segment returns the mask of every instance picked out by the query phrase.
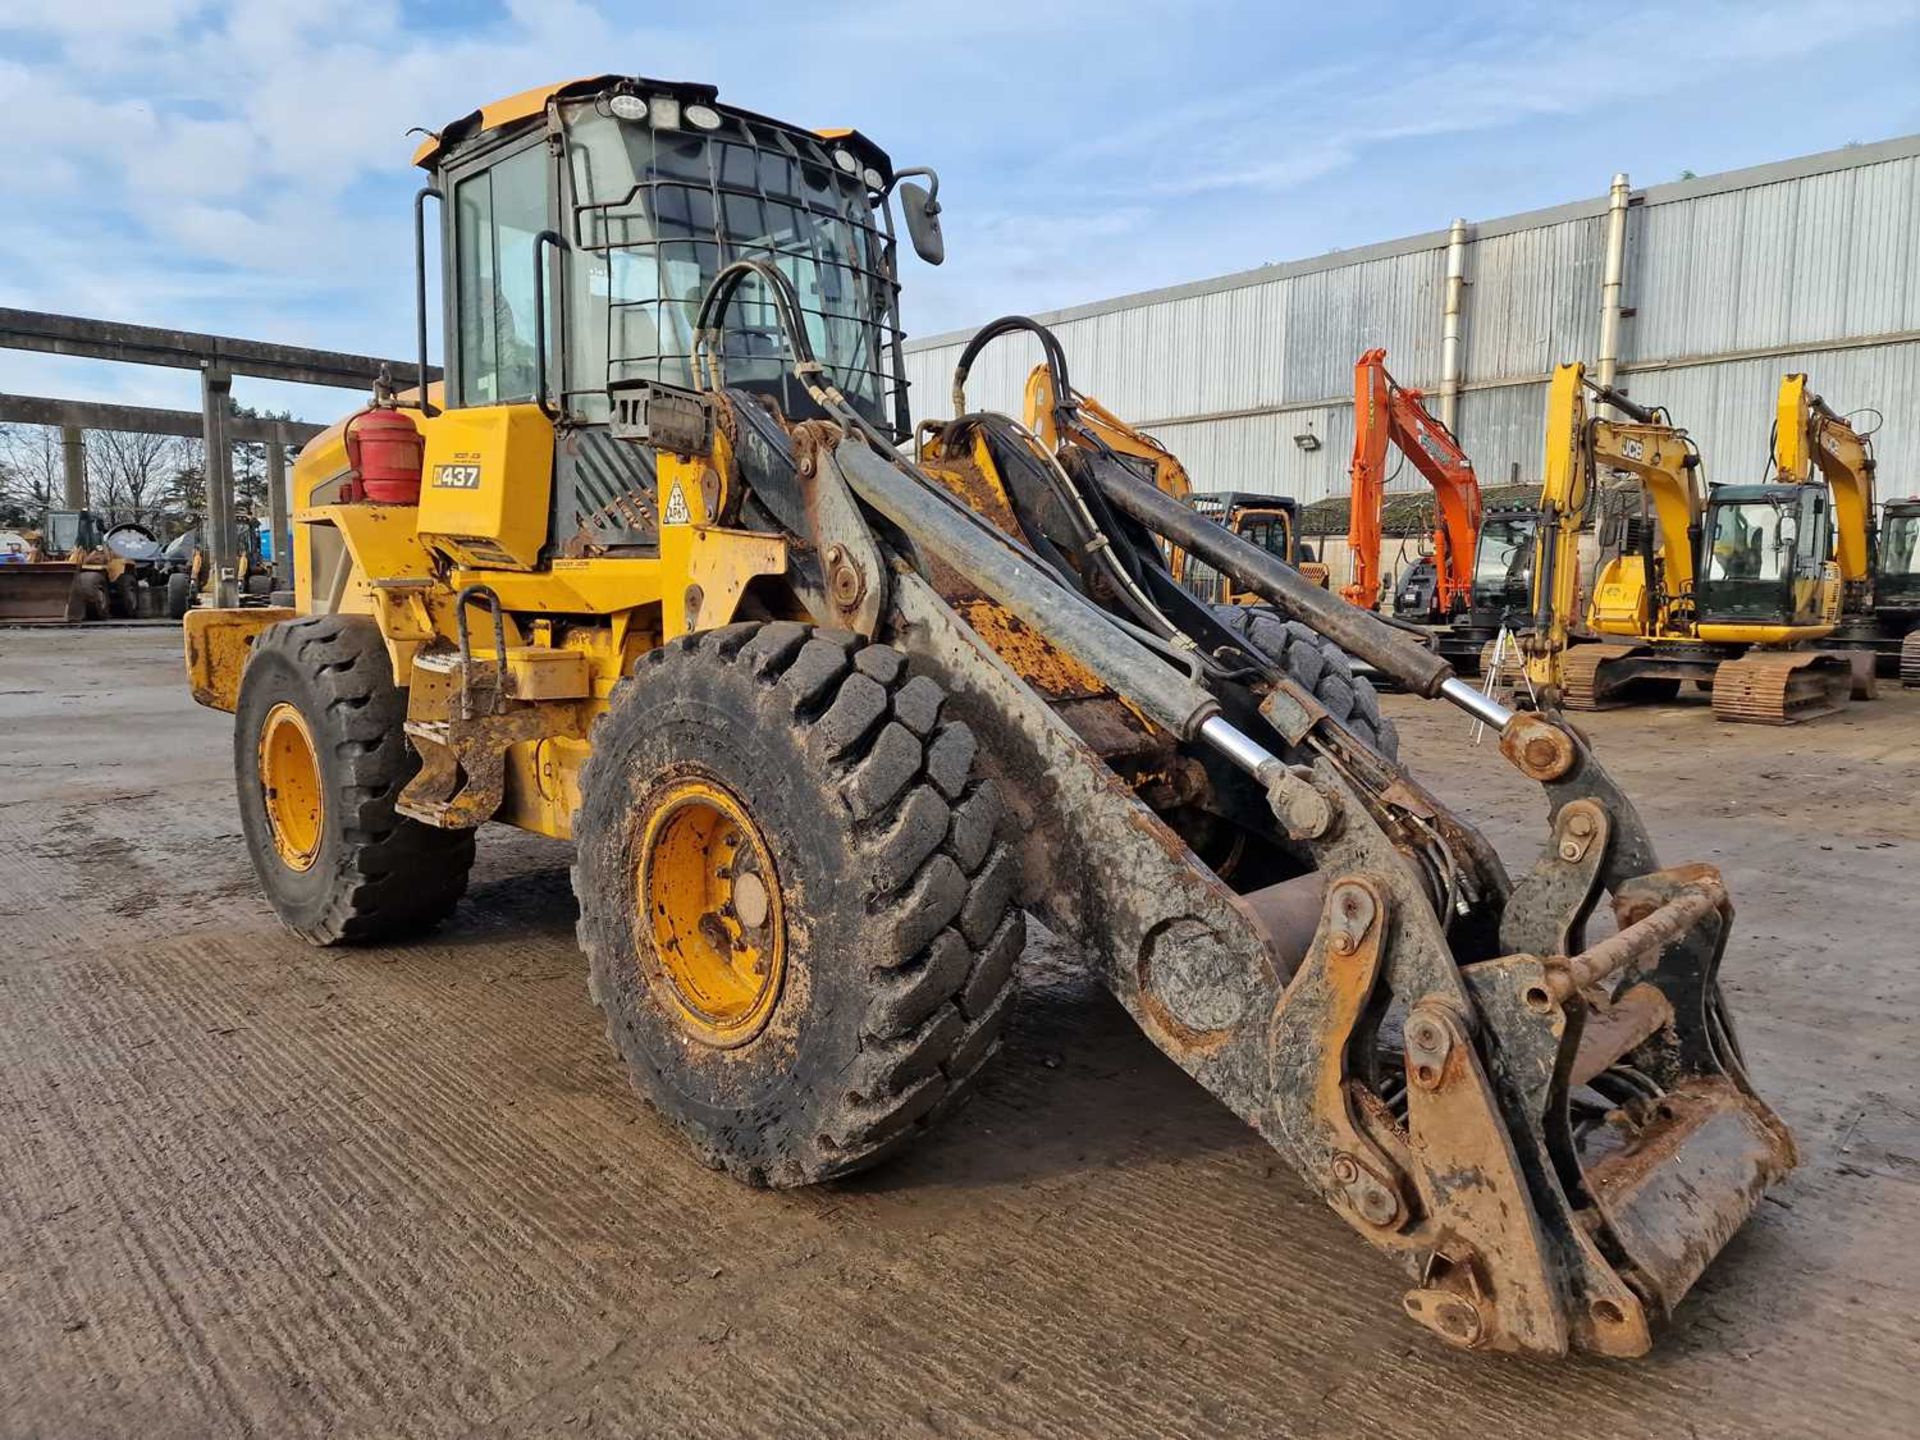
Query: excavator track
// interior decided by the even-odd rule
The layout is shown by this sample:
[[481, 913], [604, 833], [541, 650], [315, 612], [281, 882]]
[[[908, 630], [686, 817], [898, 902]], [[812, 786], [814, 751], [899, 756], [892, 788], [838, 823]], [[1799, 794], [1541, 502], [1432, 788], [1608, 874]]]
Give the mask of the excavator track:
[[1599, 673], [1605, 665], [1633, 654], [1639, 647], [1627, 645], [1586, 644], [1568, 647], [1562, 659], [1562, 705], [1564, 709], [1589, 711], [1604, 708], [1608, 705], [1609, 690]]
[[1853, 669], [1844, 656], [1818, 651], [1755, 651], [1720, 664], [1714, 673], [1713, 708], [1717, 719], [1728, 722], [1782, 725], [1800, 723], [1840, 711], [1849, 704], [1853, 682]]
[[1916, 629], [1905, 636], [1900, 653], [1899, 673], [1902, 686], [1909, 688], [1920, 688], [1920, 629]]

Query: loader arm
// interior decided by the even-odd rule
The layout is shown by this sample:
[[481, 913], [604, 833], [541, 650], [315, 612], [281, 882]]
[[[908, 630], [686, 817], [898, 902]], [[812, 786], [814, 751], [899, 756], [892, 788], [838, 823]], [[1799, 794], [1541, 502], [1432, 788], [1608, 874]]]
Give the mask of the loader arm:
[[1371, 609], [1378, 605], [1381, 580], [1379, 564], [1382, 508], [1389, 446], [1398, 448], [1432, 487], [1437, 505], [1433, 538], [1438, 607], [1443, 618], [1470, 603], [1474, 557], [1482, 510], [1480, 491], [1472, 465], [1447, 427], [1425, 408], [1422, 391], [1399, 386], [1385, 367], [1386, 350], [1378, 348], [1366, 352], [1355, 366], [1355, 441], [1350, 469], [1351, 495], [1348, 539], [1355, 579], [1341, 593], [1349, 602]]

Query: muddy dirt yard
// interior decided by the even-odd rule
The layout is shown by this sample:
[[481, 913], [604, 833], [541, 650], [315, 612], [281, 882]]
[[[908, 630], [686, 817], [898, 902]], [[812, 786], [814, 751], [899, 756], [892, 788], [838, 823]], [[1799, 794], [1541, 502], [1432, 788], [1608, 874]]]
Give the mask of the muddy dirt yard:
[[[1401, 1277], [1304, 1189], [1284, 1163], [1153, 1049], [1068, 954], [1032, 946], [1011, 1038], [973, 1104], [925, 1146], [859, 1181], [801, 1193], [750, 1192], [703, 1168], [633, 1099], [586, 995], [563, 845], [487, 829], [469, 896], [447, 927], [408, 948], [314, 951], [283, 933], [254, 886], [232, 795], [230, 719], [190, 703], [172, 629], [0, 632], [0, 1434], [8, 1437], [817, 1435], [1698, 1437], [1913, 1434], [1920, 1389], [1920, 693], [1892, 689], [1844, 716], [1786, 731], [1715, 724], [1703, 702], [1589, 717], [1597, 746], [1648, 815], [1665, 857], [1720, 864], [1739, 908], [1725, 979], [1758, 1085], [1798, 1133], [1804, 1161], [1709, 1271], [1647, 1361], [1542, 1363], [1450, 1352], [1400, 1315]], [[1540, 801], [1452, 711], [1395, 697], [1406, 754], [1524, 870], [1540, 837]]]

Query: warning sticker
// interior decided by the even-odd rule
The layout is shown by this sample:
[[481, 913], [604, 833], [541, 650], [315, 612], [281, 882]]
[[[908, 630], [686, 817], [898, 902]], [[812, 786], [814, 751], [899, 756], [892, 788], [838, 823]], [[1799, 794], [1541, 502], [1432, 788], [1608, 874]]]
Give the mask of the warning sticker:
[[690, 515], [689, 508], [680, 484], [676, 481], [672, 486], [666, 506], [662, 516], [662, 523], [668, 525], [690, 525]]

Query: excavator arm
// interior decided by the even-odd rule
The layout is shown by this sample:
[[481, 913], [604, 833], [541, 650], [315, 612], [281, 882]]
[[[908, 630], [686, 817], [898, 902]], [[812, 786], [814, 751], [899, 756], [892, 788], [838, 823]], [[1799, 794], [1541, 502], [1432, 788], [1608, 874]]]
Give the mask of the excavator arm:
[[1831, 410], [1820, 396], [1810, 393], [1806, 373], [1790, 373], [1783, 377], [1778, 394], [1774, 458], [1780, 478], [1806, 484], [1816, 466], [1826, 480], [1833, 499], [1837, 557], [1843, 582], [1850, 586], [1870, 582], [1872, 562], [1869, 539], [1874, 507], [1875, 460], [1870, 440], [1856, 431], [1847, 419]]
[[1591, 479], [1591, 453], [1586, 404], [1584, 366], [1577, 362], [1558, 366], [1550, 382], [1544, 468], [1533, 572], [1531, 625], [1520, 641], [1532, 687], [1546, 697], [1557, 696], [1562, 686], [1562, 665], [1578, 595], [1578, 539], [1585, 522]]
[[1383, 347], [1366, 351], [1355, 366], [1355, 437], [1350, 472], [1352, 485], [1348, 539], [1354, 566], [1354, 581], [1342, 591], [1344, 598], [1363, 608], [1375, 608], [1379, 599], [1380, 522], [1389, 446], [1397, 446], [1433, 488], [1436, 499], [1434, 550], [1438, 605], [1443, 616], [1470, 603], [1474, 553], [1483, 507], [1474, 468], [1447, 427], [1424, 407], [1422, 391], [1399, 386], [1386, 368]]
[[[1116, 453], [1142, 461], [1151, 467], [1155, 486], [1174, 498], [1185, 498], [1191, 491], [1191, 482], [1181, 462], [1157, 440], [1118, 417], [1092, 397], [1077, 393], [1072, 401], [1079, 429], [1095, 437]], [[1059, 407], [1049, 366], [1037, 364], [1026, 383], [1024, 402], [1024, 422], [1049, 449], [1058, 449], [1064, 436], [1058, 419]]]
[[[1594, 474], [1601, 468], [1630, 473], [1640, 481], [1659, 521], [1658, 539], [1648, 536], [1639, 552], [1617, 555], [1596, 575], [1591, 619], [1595, 629], [1624, 636], [1678, 635], [1689, 626], [1702, 514], [1697, 452], [1685, 431], [1671, 424], [1662, 411], [1639, 406], [1621, 394], [1592, 385], [1578, 362], [1557, 367], [1550, 386], [1541, 525], [1536, 543], [1533, 632], [1522, 641], [1534, 687], [1558, 694], [1563, 684], [1562, 661], [1578, 603], [1578, 541], [1591, 502]], [[1587, 404], [1588, 392], [1628, 417], [1624, 420], [1591, 416]]]

